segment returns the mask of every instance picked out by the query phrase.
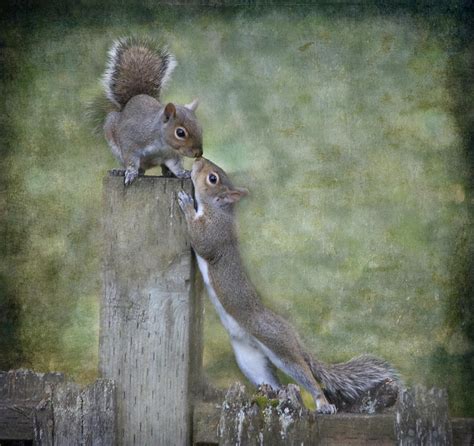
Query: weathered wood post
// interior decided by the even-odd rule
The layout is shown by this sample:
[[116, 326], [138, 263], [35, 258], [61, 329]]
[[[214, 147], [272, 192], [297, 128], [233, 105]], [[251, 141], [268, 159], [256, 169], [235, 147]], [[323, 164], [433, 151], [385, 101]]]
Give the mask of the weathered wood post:
[[140, 177], [129, 187], [123, 186], [123, 177], [108, 176], [104, 182], [104, 290], [101, 310], [99, 366], [102, 377], [113, 379], [117, 387], [118, 445], [185, 445], [191, 443], [192, 391], [197, 386], [200, 375], [202, 349], [201, 326], [201, 306], [196, 288], [196, 273], [184, 219], [176, 200], [176, 193], [183, 189], [190, 193], [192, 189], [192, 181], [158, 177]]
[[420, 445], [441, 446], [449, 446], [453, 444], [452, 433], [452, 429], [448, 414], [448, 399], [447, 390], [434, 388], [429, 390], [422, 386], [416, 386], [410, 389], [405, 389], [401, 392], [397, 407], [395, 428], [397, 436], [397, 443], [401, 446], [416, 446]]

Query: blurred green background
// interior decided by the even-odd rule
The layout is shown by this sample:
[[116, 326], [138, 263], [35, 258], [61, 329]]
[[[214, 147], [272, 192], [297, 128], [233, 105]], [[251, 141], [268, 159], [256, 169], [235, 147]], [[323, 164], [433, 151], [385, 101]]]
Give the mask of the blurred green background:
[[[391, 360], [408, 384], [421, 383], [449, 388], [452, 414], [474, 416], [473, 379], [474, 359], [473, 249], [472, 216], [473, 207], [472, 10], [461, 2], [423, 3], [407, 7], [376, 3], [354, 6], [336, 3], [317, 7], [210, 7], [160, 6], [155, 2], [10, 2], [1, 12], [1, 170], [0, 369], [25, 367], [66, 372], [83, 383], [95, 379], [97, 371], [98, 313], [101, 288], [101, 181], [107, 169], [117, 166], [103, 138], [94, 136], [85, 115], [86, 104], [101, 90], [98, 80], [104, 69], [107, 49], [115, 38], [131, 34], [161, 37], [175, 55], [179, 64], [163, 98], [183, 103], [197, 96], [202, 101], [198, 113], [205, 132], [205, 155], [229, 171], [237, 184], [248, 187], [252, 194], [238, 206], [238, 217], [242, 251], [249, 273], [265, 302], [295, 325], [308, 347], [324, 361], [343, 361], [366, 351]], [[226, 335], [206, 298], [204, 364], [212, 380], [222, 387], [242, 377], [235, 364]]]

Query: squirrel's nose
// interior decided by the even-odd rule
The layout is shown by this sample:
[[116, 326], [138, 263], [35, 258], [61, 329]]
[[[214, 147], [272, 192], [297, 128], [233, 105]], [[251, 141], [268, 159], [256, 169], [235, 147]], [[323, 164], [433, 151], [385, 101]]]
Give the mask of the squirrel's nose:
[[194, 152], [194, 158], [200, 158], [203, 154], [203, 152], [202, 147], [198, 147], [200, 148], [196, 148]]

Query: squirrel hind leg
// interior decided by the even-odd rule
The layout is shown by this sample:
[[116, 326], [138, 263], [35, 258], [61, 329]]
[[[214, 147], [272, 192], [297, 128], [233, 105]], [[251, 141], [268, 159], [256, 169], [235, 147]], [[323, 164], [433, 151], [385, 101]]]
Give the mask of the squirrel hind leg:
[[287, 368], [283, 371], [308, 390], [311, 394], [315, 403], [317, 413], [326, 414], [335, 414], [337, 410], [336, 406], [328, 401], [321, 387], [314, 377], [306, 363], [298, 364], [296, 363]]
[[289, 351], [290, 360], [283, 360], [262, 343], [259, 343], [265, 354], [275, 366], [281, 370], [310, 392], [316, 405], [316, 410], [318, 413], [329, 414], [333, 414], [337, 412], [336, 406], [328, 401], [305, 359], [304, 353], [299, 353], [297, 350]]
[[333, 414], [337, 413], [337, 409], [335, 405], [330, 403], [326, 401], [325, 403], [320, 401], [321, 400], [315, 400], [316, 402], [317, 407], [316, 412], [322, 414]]
[[107, 116], [106, 120], [103, 127], [104, 131], [105, 138], [110, 148], [112, 153], [119, 162], [123, 165], [123, 159], [122, 152], [118, 143], [117, 142], [115, 134], [116, 124], [119, 118], [120, 114], [119, 112], [110, 112]]
[[281, 385], [276, 374], [276, 369], [261, 350], [248, 339], [232, 339], [231, 343], [234, 351], [237, 363], [240, 369], [250, 382], [257, 387], [263, 384], [268, 384], [275, 390], [279, 389]]
[[336, 406], [328, 401], [321, 387], [312, 374], [309, 368], [304, 366], [300, 367], [297, 365], [294, 370], [290, 370], [291, 373], [285, 372], [287, 373], [310, 392], [316, 405], [316, 412], [322, 414], [335, 414], [337, 410]]

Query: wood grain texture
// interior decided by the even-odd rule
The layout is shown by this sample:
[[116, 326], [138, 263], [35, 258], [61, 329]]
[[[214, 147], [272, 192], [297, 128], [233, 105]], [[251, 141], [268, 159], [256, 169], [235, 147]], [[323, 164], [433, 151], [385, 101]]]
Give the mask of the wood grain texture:
[[109, 380], [100, 379], [84, 388], [72, 382], [64, 382], [54, 387], [48, 400], [44, 400], [35, 408], [34, 419], [35, 444], [41, 446], [67, 446], [72, 445], [95, 446], [107, 446], [116, 444], [116, 393], [114, 383]]
[[116, 433], [117, 429], [116, 420], [116, 391], [115, 384], [108, 380], [99, 379], [96, 382], [84, 389], [81, 395], [82, 401], [82, 442], [83, 446], [116, 445]]
[[36, 407], [34, 413], [34, 444], [38, 446], [54, 446], [54, 424], [53, 409], [51, 399], [41, 401]]
[[82, 403], [80, 395], [80, 387], [74, 383], [67, 383], [56, 390], [53, 395], [52, 402], [53, 412], [52, 410], [53, 428], [53, 446], [63, 446], [76, 444], [80, 444], [82, 428], [82, 412], [81, 407]]
[[451, 425], [448, 414], [448, 400], [446, 390], [434, 388], [428, 390], [422, 386], [417, 386], [410, 389], [404, 389], [401, 393], [398, 401], [395, 426], [397, 435], [397, 442], [402, 446], [416, 446], [420, 445], [439, 446], [452, 445], [452, 439]]
[[22, 369], [5, 372], [0, 372], [0, 439], [7, 440], [32, 440], [34, 436], [33, 421], [33, 417], [35, 408], [43, 399], [48, 398], [52, 391], [53, 386], [64, 381], [64, 376], [60, 373], [36, 373], [30, 370]]
[[472, 445], [474, 436], [474, 418], [454, 418], [449, 421], [446, 417], [446, 393], [437, 389], [428, 390], [421, 388], [404, 390], [403, 393], [411, 402], [407, 405], [406, 401], [399, 404], [396, 411], [391, 409], [384, 413], [371, 415], [363, 414], [341, 413], [334, 415], [318, 415], [308, 411], [302, 406], [298, 388], [290, 385], [270, 398], [262, 398], [259, 394], [249, 395], [241, 384], [237, 383], [230, 387], [224, 401], [202, 402], [195, 406], [194, 425], [194, 442], [195, 446], [214, 445], [236, 445], [245, 446], [267, 444], [274, 446], [292, 445], [357, 446], [367, 445], [380, 446], [397, 444], [402, 445]]
[[176, 195], [179, 190], [192, 191], [192, 181], [158, 177], [139, 177], [130, 187], [124, 187], [122, 177], [105, 177], [104, 186], [104, 290], [101, 309], [100, 336], [100, 372], [103, 377], [112, 379], [117, 383], [118, 409], [117, 420], [119, 428], [117, 441], [119, 445], [185, 445], [191, 442], [192, 392], [199, 380], [202, 349], [201, 330], [201, 307], [196, 290], [195, 267], [185, 222], [176, 200]]
[[85, 388], [66, 380], [62, 373], [37, 373], [30, 370], [19, 369], [0, 373], [0, 440], [34, 440], [36, 445], [45, 446], [93, 445], [104, 446], [115, 444], [115, 413], [116, 409], [115, 398], [115, 386], [109, 380], [99, 380]]
[[259, 395], [249, 396], [241, 384], [235, 383], [228, 391], [224, 401], [220, 404], [208, 402], [199, 404], [196, 408], [194, 420], [194, 441], [196, 445], [212, 444], [227, 445], [254, 445], [269, 444], [277, 446], [295, 445], [372, 445], [376, 446], [393, 445], [395, 441], [394, 422], [394, 413], [388, 413], [372, 415], [356, 414], [318, 415], [307, 410], [303, 405], [298, 387], [291, 384], [285, 387], [272, 397], [266, 398]]

